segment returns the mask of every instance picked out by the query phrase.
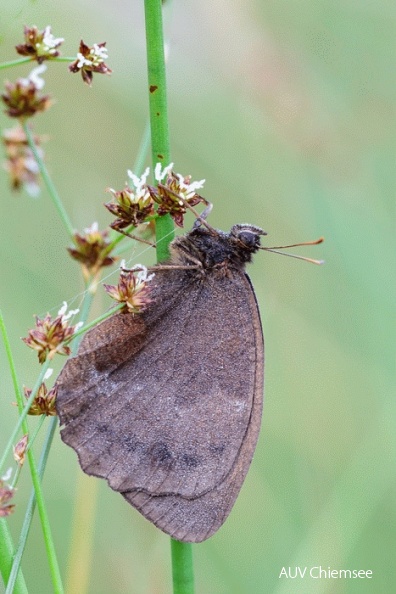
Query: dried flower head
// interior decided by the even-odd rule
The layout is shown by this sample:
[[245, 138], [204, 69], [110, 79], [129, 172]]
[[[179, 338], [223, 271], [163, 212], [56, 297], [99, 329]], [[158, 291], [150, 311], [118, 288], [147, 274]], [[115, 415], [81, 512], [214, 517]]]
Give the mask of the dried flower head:
[[108, 231], [99, 232], [97, 223], [95, 221], [90, 228], [85, 228], [83, 234], [75, 233], [73, 237], [76, 247], [71, 248], [67, 248], [71, 256], [82, 264], [83, 274], [86, 279], [98, 273], [104, 267], [113, 264], [117, 258], [109, 255], [109, 247], [112, 243], [107, 239]]
[[[57, 388], [55, 384], [49, 391], [46, 386], [43, 382], [39, 388], [37, 393], [31, 404], [29, 410], [27, 414], [37, 416], [37, 415], [56, 416], [57, 414], [55, 404], [57, 392]], [[31, 394], [32, 390], [28, 389], [24, 387], [24, 393], [27, 400], [28, 400]]]
[[173, 163], [169, 165], [162, 170], [160, 162], [156, 164], [155, 171], [155, 178], [158, 182], [158, 187], [148, 187], [150, 194], [154, 201], [159, 204], [157, 211], [158, 216], [170, 214], [176, 225], [182, 227], [184, 215], [187, 209], [185, 203], [187, 202], [192, 208], [201, 202], [206, 202], [204, 198], [197, 194], [196, 190], [203, 187], [205, 180], [191, 182], [191, 176], [183, 176], [172, 171]]
[[8, 503], [14, 495], [16, 490], [8, 485], [4, 481], [9, 480], [4, 477], [0, 479], [0, 518], [9, 516], [14, 510], [15, 505]]
[[104, 285], [106, 292], [114, 299], [118, 302], [125, 304], [123, 310], [132, 313], [138, 313], [145, 309], [147, 305], [151, 302], [149, 295], [150, 288], [146, 285], [154, 276], [154, 274], [148, 274], [147, 268], [142, 265], [137, 265], [129, 270], [121, 268], [119, 282], [117, 286], [108, 285]]
[[84, 82], [89, 85], [92, 83], [93, 73], [107, 74], [111, 74], [111, 70], [105, 63], [105, 61], [108, 57], [108, 51], [106, 47], [106, 42], [95, 44], [91, 47], [87, 46], [81, 39], [79, 51], [77, 54], [77, 58], [73, 63], [69, 65], [69, 70], [74, 73], [81, 72]]
[[69, 339], [77, 329], [81, 327], [81, 322], [73, 326], [69, 326], [68, 319], [79, 310], [72, 310], [66, 315], [67, 304], [66, 301], [54, 319], [48, 314], [42, 319], [36, 318], [36, 327], [29, 331], [28, 336], [22, 339], [29, 347], [37, 351], [40, 364], [48, 358], [52, 359], [56, 353], [66, 355], [70, 355], [70, 348], [63, 343]]
[[28, 438], [28, 434], [25, 434], [18, 442], [13, 448], [13, 455], [15, 460], [19, 466], [22, 466], [24, 463], [27, 450]]
[[[24, 130], [19, 125], [13, 128], [4, 130], [2, 136], [2, 140], [5, 146], [6, 160], [3, 165], [5, 170], [8, 172], [11, 186], [12, 189], [17, 191], [23, 188], [32, 196], [37, 196], [40, 190], [39, 181], [39, 171], [37, 163], [28, 144]], [[40, 144], [47, 139], [43, 136], [35, 135], [34, 139], [36, 146], [41, 158], [44, 158], [44, 154]]]
[[147, 220], [147, 218], [154, 214], [154, 203], [145, 183], [138, 183], [143, 179], [145, 180], [148, 174], [148, 169], [140, 179], [135, 176], [134, 190], [127, 185], [122, 191], [116, 191], [110, 188], [107, 191], [113, 195], [114, 202], [105, 203], [105, 207], [118, 218], [109, 225], [114, 229], [119, 230], [132, 225], [136, 227]]
[[16, 50], [20, 55], [29, 56], [41, 63], [45, 60], [51, 59], [57, 57], [60, 53], [57, 49], [63, 42], [64, 38], [56, 38], [52, 35], [50, 26], [44, 27], [46, 28], [40, 32], [36, 26], [29, 27], [25, 26], [24, 29], [25, 43], [16, 46]]
[[7, 107], [5, 111], [10, 117], [25, 118], [31, 117], [37, 113], [46, 110], [50, 107], [51, 103], [49, 96], [39, 96], [38, 93], [44, 86], [44, 80], [39, 75], [46, 70], [46, 65], [40, 65], [31, 71], [27, 79], [19, 78], [15, 83], [5, 82], [6, 92], [0, 96]]

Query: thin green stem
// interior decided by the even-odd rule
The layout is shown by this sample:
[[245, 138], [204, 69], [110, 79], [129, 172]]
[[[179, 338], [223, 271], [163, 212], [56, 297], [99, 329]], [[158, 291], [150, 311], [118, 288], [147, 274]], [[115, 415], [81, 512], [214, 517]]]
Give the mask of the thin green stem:
[[[32, 451], [28, 451], [27, 455], [34, 489], [38, 507], [41, 525], [43, 532], [46, 549], [54, 591], [57, 594], [63, 594], [63, 588], [57, 559], [47, 511], [42, 490], [41, 482], [37, 467]], [[13, 382], [19, 411], [21, 415], [24, 410], [24, 400], [17, 377], [14, 361], [12, 355], [10, 344], [3, 319], [0, 314], [0, 326]], [[25, 418], [22, 423], [22, 430], [24, 434], [28, 433], [28, 426]]]
[[12, 67], [29, 62], [33, 61], [31, 57], [23, 57], [7, 62], [0, 63], [0, 70]]
[[[12, 594], [15, 581], [17, 577], [19, 568], [29, 532], [36, 504], [35, 492], [33, 489], [26, 511], [22, 528], [11, 571], [7, 586], [6, 594]], [[38, 473], [41, 481], [43, 476], [45, 469], [55, 430], [57, 426], [57, 418], [51, 418], [50, 425], [42, 450], [38, 467]], [[87, 288], [81, 310], [80, 320], [85, 322], [88, 316], [94, 294], [88, 290], [92, 279], [86, 283]], [[29, 442], [29, 448], [30, 448], [39, 429], [46, 417], [42, 417], [41, 422]], [[78, 347], [79, 341], [78, 339], [73, 346], [73, 353], [75, 353]], [[29, 402], [26, 406], [27, 410], [30, 406]], [[38, 387], [41, 383], [41, 382], [36, 382]]]
[[193, 566], [192, 543], [184, 543], [171, 539], [172, 568], [173, 578], [173, 594], [194, 594], [194, 579]]
[[[0, 570], [4, 584], [8, 582], [11, 576], [14, 552], [14, 548], [6, 518], [0, 518]], [[14, 587], [13, 594], [28, 594], [28, 592], [24, 578], [21, 569], [16, 575], [16, 579], [14, 579]]]
[[[26, 421], [25, 420], [31, 405], [36, 396], [45, 374], [50, 364], [48, 359], [42, 366], [39, 376], [28, 400], [24, 401], [20, 390], [14, 364], [10, 364], [10, 372], [11, 372], [14, 390], [18, 402], [19, 410], [19, 418], [5, 447], [0, 462], [0, 472], [4, 465], [6, 460], [11, 450], [13, 445], [16, 441], [21, 428]], [[12, 355], [9, 343], [7, 341], [6, 331], [2, 315], [0, 310], [0, 329], [6, 349], [8, 360], [12, 361]]]
[[[17, 547], [15, 553], [7, 584], [7, 588], [5, 594], [17, 593], [16, 586], [18, 580], [17, 576], [20, 574], [19, 570], [23, 553], [25, 548], [30, 528], [36, 505], [35, 492], [33, 488], [27, 507]], [[49, 453], [57, 424], [57, 418], [52, 418], [50, 422], [38, 465], [38, 474], [41, 481], [43, 477]]]
[[56, 62], [73, 62], [76, 60], [76, 56], [70, 57], [62, 56], [58, 56], [58, 57], [51, 59], [51, 61]]
[[34, 141], [33, 135], [26, 121], [22, 123], [22, 124], [30, 149], [31, 149], [37, 164], [44, 183], [51, 199], [58, 212], [59, 216], [72, 240], [73, 240], [74, 228], [64, 207], [60, 197], [50, 177], [47, 169]]
[[[152, 157], [152, 165], [154, 169], [157, 163], [161, 163], [163, 167], [168, 165], [171, 161], [167, 104], [166, 77], [162, 15], [162, 0], [145, 0], [145, 16], [149, 101]], [[170, 215], [157, 218], [156, 227], [157, 261], [161, 262], [169, 258], [169, 244], [173, 237], [173, 222]]]
[[[167, 103], [166, 76], [162, 14], [162, 0], [145, 0], [145, 16], [149, 97], [151, 135], [152, 155], [152, 161], [153, 169], [158, 162], [164, 167], [171, 162]], [[191, 544], [177, 541], [171, 539], [173, 586], [175, 594], [193, 594], [194, 588], [192, 553]], [[169, 244], [174, 235], [172, 218], [168, 215], [163, 217], [159, 217], [156, 224], [157, 261], [162, 262], [169, 257]]]

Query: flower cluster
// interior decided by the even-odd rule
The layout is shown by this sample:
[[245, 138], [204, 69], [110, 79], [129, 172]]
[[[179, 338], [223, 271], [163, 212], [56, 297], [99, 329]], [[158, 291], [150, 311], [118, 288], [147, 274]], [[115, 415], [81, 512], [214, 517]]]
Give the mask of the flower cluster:
[[140, 178], [128, 170], [128, 175], [131, 181], [130, 185], [126, 186], [124, 190], [118, 192], [112, 189], [107, 190], [112, 193], [115, 202], [105, 203], [106, 208], [118, 218], [110, 226], [114, 229], [121, 232], [125, 228], [129, 226], [135, 227], [144, 222], [148, 222], [155, 212], [155, 204], [159, 204], [155, 215], [162, 216], [169, 213], [178, 226], [183, 226], [183, 217], [189, 207], [193, 207], [201, 202], [208, 203], [205, 199], [195, 192], [198, 188], [202, 188], [205, 180], [191, 182], [191, 176], [183, 176], [172, 171], [173, 163], [162, 170], [159, 162], [155, 168], [155, 179], [158, 183], [158, 187], [154, 187], [147, 184], [147, 178], [150, 172], [148, 167]]
[[191, 176], [183, 176], [172, 171], [173, 163], [166, 167], [161, 172], [161, 166], [158, 162], [155, 169], [155, 178], [158, 182], [158, 187], [149, 187], [150, 194], [155, 202], [159, 205], [156, 213], [161, 216], [169, 213], [176, 225], [182, 227], [184, 215], [189, 207], [193, 207], [202, 202], [207, 203], [205, 199], [195, 192], [203, 187], [205, 180], [191, 182]]
[[3, 101], [7, 108], [5, 111], [8, 116], [18, 118], [26, 118], [31, 117], [37, 113], [47, 110], [51, 106], [51, 101], [48, 95], [40, 97], [39, 93], [44, 85], [44, 81], [39, 75], [46, 70], [46, 65], [40, 65], [31, 71], [30, 75], [25, 79], [20, 77], [15, 83], [7, 82], [5, 84], [6, 92], [1, 95]]
[[[57, 393], [57, 388], [55, 384], [49, 391], [43, 382], [39, 388], [37, 393], [32, 402], [29, 409], [28, 414], [36, 416], [38, 415], [55, 416], [57, 415], [55, 404]], [[32, 390], [24, 387], [24, 394], [27, 400], [28, 400], [31, 394]]]
[[82, 264], [84, 278], [87, 279], [96, 274], [104, 267], [111, 265], [116, 261], [117, 258], [109, 255], [109, 247], [112, 243], [107, 239], [108, 231], [99, 232], [96, 221], [91, 227], [84, 229], [84, 234], [75, 233], [73, 237], [75, 247], [71, 248], [67, 248], [71, 256]]
[[69, 66], [69, 70], [74, 73], [80, 72], [85, 83], [91, 86], [93, 75], [93, 73], [107, 74], [111, 74], [111, 70], [105, 63], [105, 61], [108, 57], [108, 51], [106, 47], [106, 42], [95, 44], [91, 47], [87, 46], [81, 39], [79, 50], [77, 54], [77, 59]]
[[[33, 196], [37, 196], [40, 190], [38, 181], [39, 177], [39, 172], [37, 164], [32, 152], [28, 144], [24, 130], [21, 127], [17, 126], [13, 128], [4, 130], [2, 136], [2, 141], [5, 146], [6, 160], [4, 163], [4, 169], [8, 172], [12, 189], [17, 191], [25, 188], [28, 193]], [[43, 152], [40, 145], [45, 139], [43, 136], [35, 135], [34, 140], [35, 144], [40, 155], [43, 159]]]
[[117, 302], [125, 304], [123, 310], [132, 313], [138, 313], [145, 309], [151, 301], [149, 294], [150, 290], [147, 284], [154, 276], [154, 274], [148, 274], [147, 268], [142, 265], [138, 265], [129, 270], [121, 268], [121, 272], [118, 285], [116, 286], [104, 284], [105, 291]]
[[65, 302], [63, 306], [59, 311], [58, 314], [54, 319], [48, 314], [42, 319], [36, 318], [36, 327], [29, 331], [28, 336], [22, 339], [29, 347], [37, 351], [39, 362], [42, 363], [48, 358], [52, 359], [56, 353], [66, 355], [70, 355], [70, 348], [63, 343], [69, 339], [81, 326], [81, 322], [71, 327], [68, 322], [69, 318], [78, 312], [78, 310], [72, 310], [66, 315], [67, 304]]
[[28, 56], [40, 63], [46, 60], [54, 58], [60, 55], [60, 53], [57, 49], [63, 42], [64, 38], [56, 38], [52, 35], [50, 26], [45, 27], [44, 31], [39, 31], [36, 26], [29, 27], [25, 26], [24, 29], [25, 43], [16, 46], [17, 53], [23, 56]]
[[14, 511], [15, 505], [9, 503], [13, 497], [15, 493], [15, 489], [11, 487], [6, 484], [6, 477], [0, 478], [0, 519], [8, 516]]
[[115, 202], [105, 203], [105, 207], [114, 215], [118, 218], [110, 224], [110, 227], [118, 231], [132, 225], [135, 227], [146, 221], [151, 216], [154, 214], [154, 205], [150, 193], [146, 187], [138, 191], [126, 186], [124, 190], [116, 191], [110, 188], [106, 190], [112, 194]]

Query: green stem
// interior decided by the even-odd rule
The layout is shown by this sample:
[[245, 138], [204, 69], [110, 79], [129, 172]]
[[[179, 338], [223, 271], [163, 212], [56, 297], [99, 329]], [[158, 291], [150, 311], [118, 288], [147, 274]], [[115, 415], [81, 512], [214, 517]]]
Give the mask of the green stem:
[[[42, 490], [41, 482], [36, 463], [34, 459], [32, 451], [28, 450], [27, 454], [32, 480], [38, 507], [39, 513], [50, 569], [54, 592], [57, 594], [63, 594], [63, 588], [57, 559], [47, 511]], [[0, 325], [6, 352], [13, 382], [18, 406], [19, 414], [23, 413], [25, 402], [20, 389], [10, 345], [10, 344], [3, 319], [0, 315]], [[24, 434], [30, 432], [25, 418], [22, 423], [22, 430]]]
[[29, 62], [33, 61], [31, 57], [23, 57], [8, 62], [0, 63], [0, 70], [12, 67]]
[[[166, 76], [162, 14], [162, 0], [145, 0], [145, 12], [146, 34], [148, 78], [150, 117], [152, 156], [153, 169], [158, 162], [164, 167], [171, 162], [167, 105]], [[192, 553], [192, 547], [190, 543], [184, 543], [171, 539], [172, 569], [174, 594], [193, 594], [194, 588]], [[168, 215], [157, 219], [156, 228], [157, 260], [161, 262], [169, 258], [169, 244], [174, 236], [172, 218]]]
[[192, 543], [184, 543], [171, 539], [172, 568], [173, 576], [173, 594], [194, 594], [194, 579], [193, 568]]
[[[167, 105], [166, 78], [162, 16], [162, 0], [145, 0], [145, 16], [149, 101], [152, 157], [153, 170], [158, 162], [164, 167], [171, 163]], [[169, 258], [169, 244], [173, 237], [173, 222], [170, 215], [157, 218], [156, 227], [157, 261], [161, 262]]]
[[[35, 490], [33, 490], [30, 497], [26, 510], [17, 548], [15, 552], [11, 570], [7, 584], [7, 588], [5, 594], [17, 593], [16, 586], [18, 581], [17, 577], [20, 573], [19, 570], [23, 553], [25, 548], [36, 504]], [[44, 472], [56, 427], [57, 427], [57, 418], [52, 418], [48, 430], [38, 465], [38, 474], [41, 480], [42, 480]]]
[[[13, 445], [16, 441], [18, 435], [21, 428], [25, 422], [26, 416], [44, 378], [45, 373], [50, 365], [50, 361], [48, 359], [42, 366], [39, 376], [28, 400], [24, 401], [22, 398], [19, 408], [19, 417], [5, 448], [0, 461], [0, 471], [3, 468], [8, 455], [11, 450]], [[12, 361], [12, 354], [9, 348], [10, 346], [7, 342], [7, 336], [3, 318], [0, 310], [0, 329], [6, 349], [8, 360]], [[21, 396], [17, 377], [14, 364], [12, 363], [10, 367], [14, 389], [17, 399]]]
[[[29, 532], [36, 504], [35, 492], [33, 491], [27, 507], [19, 540], [12, 565], [11, 573], [9, 575], [6, 594], [11, 594], [16, 583], [19, 568]], [[43, 476], [48, 457], [57, 423], [57, 418], [51, 419], [47, 436], [43, 446], [38, 467], [38, 474], [41, 480]], [[94, 294], [88, 289], [91, 279], [87, 283], [84, 301], [81, 310], [81, 321], [85, 322], [88, 316]], [[73, 353], [75, 353], [78, 347], [79, 340], [77, 340], [73, 346]], [[2, 332], [4, 333], [3, 326], [4, 326], [0, 313], [0, 320]], [[29, 440], [29, 448], [31, 447], [34, 437]], [[41, 379], [36, 383], [37, 387], [41, 384]], [[26, 406], [27, 410], [30, 406], [29, 402]], [[42, 417], [41, 424], [46, 418]], [[38, 432], [39, 426], [35, 433]]]
[[[11, 574], [14, 552], [14, 548], [6, 518], [0, 518], [0, 571], [5, 585], [8, 582]], [[28, 594], [28, 592], [24, 578], [21, 569], [16, 576], [13, 594]]]
[[64, 207], [60, 197], [50, 177], [47, 169], [34, 141], [33, 135], [26, 121], [22, 123], [22, 124], [30, 149], [31, 149], [37, 164], [41, 175], [50, 197], [51, 198], [66, 229], [72, 240], [74, 235], [74, 228]]
[[77, 56], [69, 57], [63, 56], [59, 56], [51, 59], [51, 62], [73, 62], [76, 60]]

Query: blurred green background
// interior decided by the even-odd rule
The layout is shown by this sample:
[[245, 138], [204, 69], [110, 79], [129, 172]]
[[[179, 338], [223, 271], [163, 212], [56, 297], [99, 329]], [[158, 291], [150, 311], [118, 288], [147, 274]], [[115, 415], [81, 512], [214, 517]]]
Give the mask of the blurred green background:
[[[204, 195], [215, 204], [210, 223], [227, 231], [236, 222], [253, 222], [268, 231], [267, 246], [325, 237], [327, 241], [320, 247], [300, 249], [302, 254], [327, 260], [322, 268], [263, 252], [257, 255], [250, 272], [261, 308], [266, 344], [266, 385], [262, 433], [250, 472], [229, 520], [212, 539], [194, 547], [197, 594], [394, 593], [395, 507], [394, 297], [395, 149], [395, 4], [387, 0], [368, 2], [316, 0], [274, 1], [176, 0], [166, 7], [166, 35], [169, 42], [168, 83], [172, 157], [177, 171], [207, 180]], [[14, 1], [2, 3], [0, 60], [14, 59], [14, 46], [23, 41], [23, 25], [51, 26], [55, 37], [64, 36], [63, 55], [75, 55], [81, 37], [87, 43], [107, 41], [112, 77], [96, 76], [90, 89], [63, 64], [49, 64], [45, 88], [56, 100], [52, 110], [35, 118], [35, 132], [51, 136], [45, 147], [48, 167], [75, 226], [80, 230], [97, 220], [103, 229], [112, 219], [103, 206], [106, 186], [121, 189], [135, 158], [148, 113], [147, 101], [143, 1], [67, 0], [63, 3]], [[72, 563], [80, 577], [79, 586], [67, 594], [168, 594], [171, 590], [169, 539], [146, 521], [103, 481], [82, 477], [74, 452], [62, 444], [57, 434], [43, 483], [64, 580]], [[32, 325], [32, 314], [56, 313], [62, 303], [83, 291], [78, 265], [66, 255], [67, 235], [45, 190], [38, 199], [10, 193], [5, 173], [0, 175], [1, 225], [1, 306], [9, 332], [21, 382], [31, 388], [38, 373], [37, 357], [19, 341]], [[35, 517], [22, 565], [31, 594], [52, 592], [40, 525]], [[373, 570], [373, 579], [279, 579], [282, 567], [316, 567]], [[3, 346], [0, 347], [1, 382], [0, 449], [6, 442], [17, 417]], [[31, 486], [27, 467], [18, 488], [16, 512], [8, 521], [16, 540]], [[91, 533], [94, 542], [88, 562], [77, 552], [82, 568], [69, 558], [74, 524], [88, 547]], [[92, 516], [74, 519], [76, 489], [90, 503]], [[126, 253], [132, 262], [153, 263], [153, 254], [141, 244]], [[97, 316], [110, 305], [100, 290], [92, 315]], [[27, 74], [27, 66], [2, 73], [9, 81]], [[1, 128], [13, 124], [2, 114]]]

